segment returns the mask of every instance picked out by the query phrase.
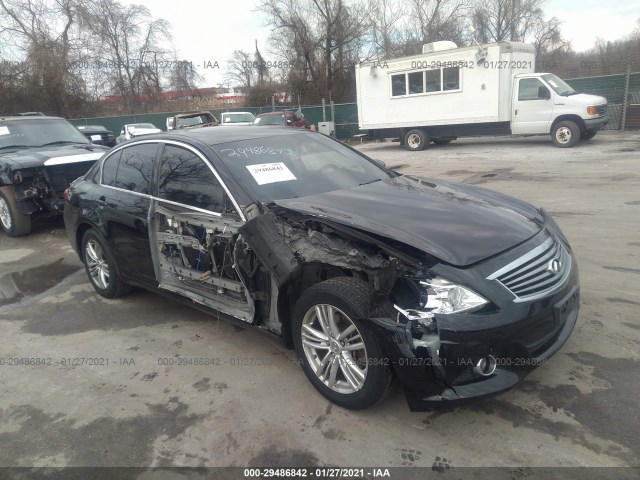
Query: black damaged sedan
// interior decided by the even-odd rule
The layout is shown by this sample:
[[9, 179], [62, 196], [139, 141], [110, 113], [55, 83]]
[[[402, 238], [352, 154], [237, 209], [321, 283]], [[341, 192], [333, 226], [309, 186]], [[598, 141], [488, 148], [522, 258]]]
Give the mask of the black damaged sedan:
[[147, 136], [124, 143], [109, 152], [67, 190], [64, 218], [71, 244], [77, 250], [95, 290], [107, 299], [122, 296], [135, 287], [150, 289], [212, 313], [223, 313], [231, 322], [253, 327], [280, 338], [297, 352], [306, 375], [317, 390], [334, 403], [350, 409], [364, 409], [383, 399], [394, 376], [404, 389], [411, 410], [424, 410], [500, 393], [511, 388], [563, 346], [576, 324], [579, 306], [578, 269], [568, 241], [548, 214], [522, 201], [484, 189], [396, 173], [355, 150], [321, 134], [285, 128], [251, 128], [204, 129]]

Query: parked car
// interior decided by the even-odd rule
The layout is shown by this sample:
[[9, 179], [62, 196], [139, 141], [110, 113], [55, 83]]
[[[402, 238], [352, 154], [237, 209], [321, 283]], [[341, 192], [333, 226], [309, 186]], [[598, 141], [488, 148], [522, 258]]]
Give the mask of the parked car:
[[219, 124], [219, 122], [216, 117], [209, 112], [204, 111], [192, 113], [176, 115], [172, 117], [168, 117], [166, 120], [167, 131], [174, 130], [179, 130], [189, 128], [205, 127], [210, 126], [215, 126]]
[[332, 138], [300, 129], [230, 127], [184, 131], [136, 140], [111, 151], [83, 177], [69, 186], [64, 219], [70, 242], [78, 252], [95, 291], [107, 298], [120, 297], [135, 285], [161, 293], [208, 312], [222, 314], [239, 325], [255, 327], [295, 348], [306, 376], [320, 393], [338, 405], [355, 410], [368, 407], [383, 399], [394, 373], [404, 388], [410, 407], [416, 411], [506, 392], [562, 347], [574, 328], [579, 308], [578, 268], [569, 243], [548, 213], [512, 197], [473, 186], [399, 174]]
[[220, 116], [220, 124], [223, 126], [229, 126], [233, 125], [237, 126], [244, 125], [251, 125], [256, 118], [254, 114], [250, 112], [223, 112]]
[[95, 144], [111, 147], [115, 146], [116, 142], [114, 133], [103, 126], [99, 125], [82, 125], [75, 127], [89, 140]]
[[63, 193], [71, 181], [84, 174], [107, 149], [90, 143], [73, 125], [61, 118], [37, 115], [29, 116], [0, 117], [0, 226], [5, 233], [13, 237], [29, 234], [31, 230], [32, 215], [51, 215], [63, 213]]
[[140, 136], [162, 132], [162, 130], [157, 128], [154, 124], [148, 123], [139, 123], [135, 124], [127, 124], [122, 127], [120, 134], [116, 139], [116, 144], [119, 144], [138, 136]]
[[258, 114], [252, 125], [265, 126], [272, 126], [276, 125], [279, 126], [306, 127], [307, 121], [302, 114], [300, 110], [296, 111], [290, 110], [285, 110], [281, 111], [277, 111]]

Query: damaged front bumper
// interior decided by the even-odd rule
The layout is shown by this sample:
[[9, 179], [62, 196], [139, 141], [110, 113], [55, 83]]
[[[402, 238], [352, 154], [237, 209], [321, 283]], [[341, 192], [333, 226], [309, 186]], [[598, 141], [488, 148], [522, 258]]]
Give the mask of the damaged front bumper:
[[[435, 315], [433, 325], [426, 327], [418, 320], [401, 321], [397, 318], [371, 318], [371, 323], [405, 392], [411, 411], [421, 411], [458, 406], [468, 401], [497, 395], [514, 387], [536, 368], [544, 364], [568, 339], [576, 323], [579, 310], [579, 282], [576, 262], [572, 260], [570, 270], [563, 284], [552, 293], [536, 300], [515, 302], [512, 295], [503, 286], [490, 284], [494, 291], [488, 296], [497, 305], [494, 310], [471, 314]], [[464, 275], [484, 277], [499, 261], [478, 268], [477, 272], [465, 271]], [[528, 246], [524, 246], [518, 251], [525, 251]]]

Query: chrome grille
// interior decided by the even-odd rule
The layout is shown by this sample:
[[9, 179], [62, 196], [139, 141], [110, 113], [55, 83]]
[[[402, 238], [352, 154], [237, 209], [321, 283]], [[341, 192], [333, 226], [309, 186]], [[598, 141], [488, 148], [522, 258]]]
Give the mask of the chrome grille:
[[549, 237], [546, 241], [526, 254], [490, 275], [487, 279], [492, 280], [497, 280], [516, 296], [515, 302], [527, 301], [547, 295], [563, 285], [571, 270], [571, 257], [563, 244], [554, 237]]
[[606, 114], [607, 105], [605, 103], [604, 105], [600, 105], [596, 106], [596, 110], [598, 115], [603, 116]]

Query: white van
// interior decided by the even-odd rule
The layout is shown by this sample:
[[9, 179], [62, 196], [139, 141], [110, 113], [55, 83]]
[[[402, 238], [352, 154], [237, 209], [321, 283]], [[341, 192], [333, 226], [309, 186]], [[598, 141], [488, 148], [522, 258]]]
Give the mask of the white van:
[[532, 45], [513, 42], [504, 42], [459, 48], [453, 42], [443, 41], [424, 45], [423, 54], [389, 60], [364, 63], [356, 66], [357, 105], [360, 130], [368, 130], [371, 138], [397, 137], [410, 150], [421, 150], [431, 141], [437, 144], [448, 142], [462, 136], [505, 135], [550, 135], [557, 147], [572, 147], [581, 140], [588, 140], [609, 122], [606, 117], [607, 101], [604, 97], [577, 93], [564, 81], [551, 73], [535, 73], [535, 51]]

